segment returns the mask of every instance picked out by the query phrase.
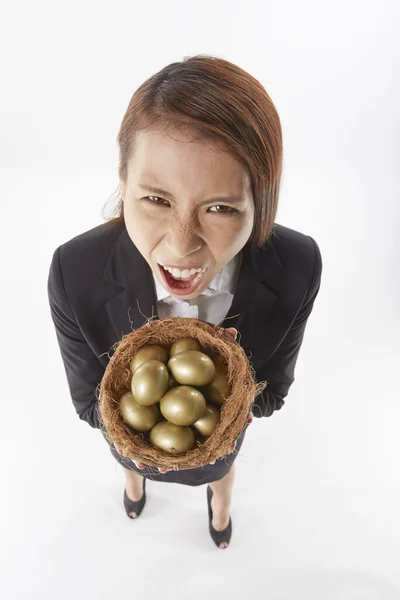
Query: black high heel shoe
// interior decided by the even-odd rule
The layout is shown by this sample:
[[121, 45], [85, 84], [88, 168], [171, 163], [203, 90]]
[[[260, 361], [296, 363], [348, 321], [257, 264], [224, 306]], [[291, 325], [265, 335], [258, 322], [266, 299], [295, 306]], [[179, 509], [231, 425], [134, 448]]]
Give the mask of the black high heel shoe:
[[209, 524], [209, 528], [210, 534], [215, 544], [219, 547], [222, 542], [225, 542], [229, 545], [232, 533], [232, 520], [230, 516], [228, 527], [221, 531], [216, 530], [213, 526], [212, 521], [213, 515], [211, 505], [211, 501], [213, 494], [213, 492], [209, 485], [207, 488], [207, 498], [208, 506]]
[[138, 501], [133, 501], [129, 499], [126, 492], [126, 487], [124, 493], [124, 504], [126, 512], [129, 518], [133, 519], [136, 517], [131, 517], [130, 514], [131, 512], [135, 512], [138, 518], [142, 511], [146, 502], [146, 479], [144, 476], [143, 485], [143, 493], [142, 498]]

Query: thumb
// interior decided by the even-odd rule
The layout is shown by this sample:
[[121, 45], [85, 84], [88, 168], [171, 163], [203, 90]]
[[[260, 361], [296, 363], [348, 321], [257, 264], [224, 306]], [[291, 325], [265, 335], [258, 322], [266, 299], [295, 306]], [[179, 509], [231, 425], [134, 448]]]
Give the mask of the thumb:
[[238, 331], [235, 328], [231, 327], [225, 329], [225, 332], [230, 335], [236, 340]]

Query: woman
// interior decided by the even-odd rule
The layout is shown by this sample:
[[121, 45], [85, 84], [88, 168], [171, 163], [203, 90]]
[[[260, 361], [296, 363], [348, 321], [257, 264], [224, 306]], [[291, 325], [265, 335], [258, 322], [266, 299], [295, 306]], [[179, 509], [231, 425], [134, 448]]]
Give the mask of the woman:
[[[226, 327], [229, 334], [240, 333], [239, 341], [251, 361], [258, 381], [268, 381], [267, 387], [253, 402], [254, 416], [267, 418], [282, 407], [292, 382], [305, 328], [320, 286], [322, 263], [320, 250], [314, 238], [275, 223], [282, 165], [282, 139], [279, 115], [264, 88], [252, 76], [226, 60], [205, 56], [197, 56], [169, 65], [144, 82], [134, 94], [125, 113], [118, 136], [120, 197], [114, 218], [65, 242], [54, 251], [48, 279], [49, 302], [72, 399], [79, 418], [100, 429], [97, 391], [115, 343], [127, 333], [144, 325], [148, 317], [193, 317]], [[219, 548], [228, 546], [232, 530], [230, 511], [235, 459], [245, 437], [245, 427], [230, 455], [212, 464], [176, 472], [146, 467], [121, 455], [113, 444], [110, 450], [125, 470], [124, 506], [129, 517], [139, 517], [146, 500], [145, 479], [193, 485], [206, 484], [210, 534]]]

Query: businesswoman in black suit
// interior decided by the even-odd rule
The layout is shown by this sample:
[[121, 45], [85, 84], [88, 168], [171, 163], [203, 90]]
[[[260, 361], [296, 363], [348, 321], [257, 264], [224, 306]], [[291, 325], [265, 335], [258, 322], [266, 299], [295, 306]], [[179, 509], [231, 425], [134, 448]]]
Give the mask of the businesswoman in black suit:
[[[307, 322], [320, 286], [322, 263], [320, 249], [312, 237], [275, 223], [282, 164], [282, 137], [279, 116], [268, 94], [258, 81], [237, 66], [225, 60], [201, 55], [168, 65], [143, 83], [133, 96], [126, 111], [118, 134], [120, 196], [115, 215], [104, 223], [61, 244], [53, 254], [48, 281], [48, 292], [51, 312], [73, 402], [79, 417], [100, 430], [97, 389], [112, 353], [112, 346], [124, 335], [145, 324], [148, 317], [191, 316], [222, 325], [231, 334], [239, 333], [238, 339], [252, 363], [258, 381], [268, 381], [266, 389], [254, 399], [252, 410], [255, 417], [268, 417], [281, 408], [294, 380], [294, 371]], [[230, 513], [235, 460], [247, 430], [247, 424], [229, 455], [213, 464], [176, 472], [147, 467], [120, 454], [112, 443], [109, 448], [127, 475], [123, 501], [129, 517], [139, 517], [146, 500], [145, 480], [196, 485], [208, 484], [207, 493], [210, 534], [219, 548], [228, 546], [233, 528]], [[191, 275], [190, 268], [203, 269]]]

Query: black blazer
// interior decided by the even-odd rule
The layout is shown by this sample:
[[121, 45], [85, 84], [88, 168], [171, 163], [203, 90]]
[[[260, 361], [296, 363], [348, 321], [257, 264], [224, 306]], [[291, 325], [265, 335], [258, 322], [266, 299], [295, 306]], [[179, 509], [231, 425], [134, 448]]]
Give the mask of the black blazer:
[[[106, 222], [79, 235], [62, 244], [54, 251], [48, 277], [48, 294], [51, 316], [53, 320], [73, 404], [79, 417], [95, 428], [100, 428], [96, 391], [113, 352], [112, 347], [125, 334], [144, 325], [148, 317], [157, 316], [156, 291], [150, 267], [132, 242], [124, 225]], [[258, 381], [268, 381], [267, 387], [255, 400], [253, 411], [255, 417], [268, 417], [281, 408], [294, 380], [295, 369], [307, 322], [320, 287], [322, 268], [320, 248], [312, 237], [275, 223], [272, 239], [260, 249], [244, 246], [242, 263], [232, 305], [224, 321], [218, 324], [223, 327], [235, 327], [239, 332], [238, 340], [252, 363]]]

